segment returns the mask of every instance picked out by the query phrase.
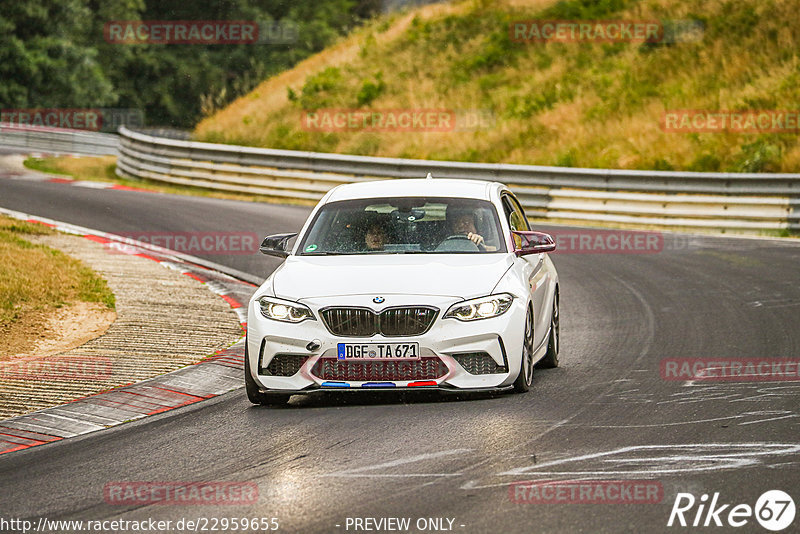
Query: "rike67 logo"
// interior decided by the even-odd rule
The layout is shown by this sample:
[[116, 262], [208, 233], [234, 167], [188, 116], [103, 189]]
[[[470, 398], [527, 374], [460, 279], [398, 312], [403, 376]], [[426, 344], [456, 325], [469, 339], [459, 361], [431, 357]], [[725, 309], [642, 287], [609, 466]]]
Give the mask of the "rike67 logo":
[[734, 505], [721, 503], [719, 491], [714, 493], [710, 502], [708, 494], [703, 494], [698, 501], [691, 493], [677, 493], [671, 512], [667, 526], [697, 527], [720, 526], [740, 527], [747, 525], [755, 517], [756, 521], [765, 529], [777, 532], [785, 529], [791, 525], [796, 515], [796, 507], [792, 498], [782, 490], [771, 490], [762, 494], [755, 503], [755, 507], [745, 504]]

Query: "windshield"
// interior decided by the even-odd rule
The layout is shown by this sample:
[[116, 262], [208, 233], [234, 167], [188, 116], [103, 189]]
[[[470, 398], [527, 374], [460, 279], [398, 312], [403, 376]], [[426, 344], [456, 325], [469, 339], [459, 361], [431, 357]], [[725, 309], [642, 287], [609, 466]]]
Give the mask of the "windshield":
[[321, 208], [302, 240], [298, 255], [367, 254], [436, 253], [486, 253], [505, 252], [506, 248], [495, 208], [490, 202], [472, 199], [446, 198], [405, 197], [401, 198], [362, 199], [329, 203]]

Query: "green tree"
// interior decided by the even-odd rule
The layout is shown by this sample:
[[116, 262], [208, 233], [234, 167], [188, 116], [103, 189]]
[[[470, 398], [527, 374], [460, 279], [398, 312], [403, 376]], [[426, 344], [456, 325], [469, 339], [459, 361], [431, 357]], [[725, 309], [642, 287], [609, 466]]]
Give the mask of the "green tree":
[[[374, 0], [221, 0], [209, 4], [174, 0], [0, 0], [0, 108], [55, 107], [116, 107], [142, 110], [149, 125], [192, 127], [202, 116], [248, 92], [264, 79], [290, 67], [328, 45], [378, 9], [379, 3]], [[260, 22], [278, 21], [297, 24], [298, 41], [287, 44], [196, 45], [113, 44], [105, 41], [103, 31], [105, 24], [117, 20], [252, 20]]]
[[0, 35], [4, 36], [0, 49], [0, 108], [46, 107], [97, 107], [112, 104], [116, 97], [110, 80], [99, 61], [97, 49], [88, 42], [86, 21], [93, 17], [85, 2], [78, 0], [30, 0], [23, 2], [3, 0], [0, 10]]

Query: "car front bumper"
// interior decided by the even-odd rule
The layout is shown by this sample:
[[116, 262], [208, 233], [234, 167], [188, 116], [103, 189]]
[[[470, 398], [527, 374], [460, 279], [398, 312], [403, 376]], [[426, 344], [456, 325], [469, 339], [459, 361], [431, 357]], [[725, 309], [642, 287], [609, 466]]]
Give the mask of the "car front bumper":
[[[294, 324], [276, 321], [263, 316], [255, 299], [250, 300], [248, 312], [248, 369], [263, 392], [300, 394], [320, 390], [385, 390], [433, 388], [443, 390], [491, 390], [504, 389], [512, 384], [519, 373], [527, 302], [516, 297], [509, 310], [497, 317], [468, 322], [442, 317], [451, 305], [462, 301], [451, 297], [393, 297], [392, 306], [429, 305], [440, 310], [430, 329], [422, 335], [402, 337], [385, 337], [379, 334], [369, 337], [341, 337], [333, 335], [323, 323], [319, 310], [331, 305], [368, 307], [380, 311], [366, 296], [354, 296], [345, 299], [306, 301], [316, 319]], [[407, 343], [419, 343], [421, 360], [362, 360], [341, 362], [337, 359], [338, 343]], [[267, 369], [275, 356], [289, 360], [297, 358], [296, 372], [288, 376], [276, 376]], [[477, 358], [486, 365], [479, 367], [469, 365], [470, 358]]]

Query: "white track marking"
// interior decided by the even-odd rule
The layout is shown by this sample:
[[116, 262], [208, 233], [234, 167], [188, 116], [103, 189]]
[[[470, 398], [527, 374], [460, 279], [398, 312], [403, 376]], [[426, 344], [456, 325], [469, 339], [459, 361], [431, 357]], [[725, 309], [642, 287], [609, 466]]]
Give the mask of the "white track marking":
[[454, 449], [431, 453], [426, 453], [383, 463], [340, 471], [323, 475], [327, 477], [430, 477], [441, 477], [458, 476], [458, 473], [416, 473], [412, 474], [406, 473], [392, 474], [382, 473], [362, 474], [363, 472], [368, 471], [380, 470], [438, 458], [447, 456], [464, 454], [473, 451], [473, 449]]
[[[623, 447], [609, 451], [587, 454], [514, 469], [495, 474], [499, 477], [518, 477], [523, 475], [553, 477], [579, 477], [583, 479], [594, 479], [619, 476], [652, 479], [657, 477], [733, 469], [762, 465], [768, 468], [773, 466], [762, 461], [764, 457], [782, 457], [800, 454], [800, 444], [760, 443], [712, 443], [706, 444], [653, 445]], [[632, 465], [633, 469], [554, 470], [549, 468], [568, 465], [589, 459], [592, 468], [604, 464], [617, 464], [613, 467]], [[507, 487], [510, 482], [499, 482], [479, 485], [475, 479], [462, 485], [460, 489], [467, 490], [501, 487]], [[670, 454], [636, 458], [632, 457], [613, 458], [628, 453], [641, 453], [650, 451], [665, 451]], [[797, 462], [780, 462], [780, 465], [796, 465]], [[643, 463], [653, 463], [648, 467], [637, 467]]]

